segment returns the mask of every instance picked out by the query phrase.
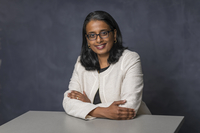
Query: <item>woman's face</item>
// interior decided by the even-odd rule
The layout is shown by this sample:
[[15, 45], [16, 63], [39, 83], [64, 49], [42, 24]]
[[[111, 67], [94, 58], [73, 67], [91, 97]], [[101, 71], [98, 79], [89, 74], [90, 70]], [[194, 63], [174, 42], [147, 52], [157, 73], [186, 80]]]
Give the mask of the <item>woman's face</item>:
[[[99, 20], [91, 20], [86, 26], [86, 34], [87, 34], [86, 36], [88, 44], [93, 51], [99, 56], [97, 57], [104, 56], [110, 57], [109, 56], [109, 52], [111, 49], [113, 45], [115, 40], [116, 40], [116, 33], [117, 33], [116, 29], [113, 31], [112, 32], [110, 28], [109, 26], [106, 22]], [[94, 36], [96, 34], [100, 34], [101, 32], [102, 38], [106, 32], [103, 31], [111, 31], [108, 33], [108, 37], [107, 38], [103, 38], [103, 39], [99, 36], [97, 36], [96, 40], [90, 40], [88, 39], [87, 35]]]

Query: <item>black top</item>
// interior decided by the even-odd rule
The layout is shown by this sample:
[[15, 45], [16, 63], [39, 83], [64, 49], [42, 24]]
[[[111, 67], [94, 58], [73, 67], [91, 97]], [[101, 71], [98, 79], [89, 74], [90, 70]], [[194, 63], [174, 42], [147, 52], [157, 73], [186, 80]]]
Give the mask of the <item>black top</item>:
[[[99, 87], [95, 95], [94, 99], [93, 104], [97, 104], [101, 103], [99, 92]], [[108, 67], [100, 69], [99, 72], [100, 73], [108, 69], [109, 67], [108, 65]]]

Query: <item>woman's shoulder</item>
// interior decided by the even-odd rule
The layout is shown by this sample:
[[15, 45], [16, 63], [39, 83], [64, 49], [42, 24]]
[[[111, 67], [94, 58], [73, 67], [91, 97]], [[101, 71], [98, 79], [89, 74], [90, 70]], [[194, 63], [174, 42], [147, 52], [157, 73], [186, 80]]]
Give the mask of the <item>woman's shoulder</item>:
[[129, 50], [126, 49], [126, 51], [125, 49], [119, 61], [118, 62], [120, 66], [121, 70], [125, 70], [126, 69], [130, 66], [138, 62], [139, 60], [140, 62], [140, 57], [137, 52], [136, 52]]
[[85, 70], [85, 69], [81, 64], [81, 60], [80, 62], [81, 57], [79, 55], [78, 57], [75, 64], [75, 69], [81, 71]]
[[136, 59], [140, 58], [139, 54], [137, 52], [126, 49], [126, 51], [125, 49], [122, 55], [122, 59], [121, 57], [122, 60], [132, 59]]

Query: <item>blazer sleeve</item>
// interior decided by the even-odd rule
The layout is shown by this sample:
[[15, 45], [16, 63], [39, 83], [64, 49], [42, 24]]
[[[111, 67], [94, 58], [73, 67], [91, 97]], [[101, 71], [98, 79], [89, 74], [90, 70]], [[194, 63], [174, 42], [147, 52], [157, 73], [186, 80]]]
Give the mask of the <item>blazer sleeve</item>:
[[81, 88], [80, 81], [78, 75], [78, 71], [80, 63], [79, 62], [79, 57], [75, 65], [75, 66], [72, 76], [72, 77], [69, 84], [69, 90], [64, 93], [63, 106], [64, 109], [67, 114], [77, 117], [87, 120], [92, 119], [94, 119], [94, 117], [88, 115], [89, 111], [90, 112], [97, 107], [97, 106], [91, 103], [82, 102], [82, 101], [74, 99], [70, 99], [67, 95], [72, 91], [70, 90], [75, 90], [81, 92], [82, 94], [83, 90]]
[[114, 101], [113, 102], [103, 103], [95, 104], [99, 107], [109, 107]]
[[119, 105], [122, 107], [132, 108], [137, 112], [140, 106], [142, 101], [143, 83], [143, 76], [141, 67], [141, 63], [140, 58], [138, 54], [134, 52], [133, 52], [126, 54], [124, 58], [123, 59], [121, 69], [122, 69], [124, 74], [123, 75], [123, 81], [121, 91], [121, 99], [128, 101], [123, 105]]

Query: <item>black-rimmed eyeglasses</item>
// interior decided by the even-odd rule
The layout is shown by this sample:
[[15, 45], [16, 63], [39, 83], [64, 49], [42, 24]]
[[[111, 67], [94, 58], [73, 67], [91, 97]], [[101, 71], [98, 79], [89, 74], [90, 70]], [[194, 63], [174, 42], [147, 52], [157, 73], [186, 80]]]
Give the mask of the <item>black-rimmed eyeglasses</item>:
[[109, 30], [111, 31], [102, 31], [98, 34], [92, 33], [87, 34], [87, 38], [91, 41], [98, 39], [97, 38], [97, 36], [100, 36], [100, 38], [104, 39], [108, 37], [110, 32], [114, 30]]

